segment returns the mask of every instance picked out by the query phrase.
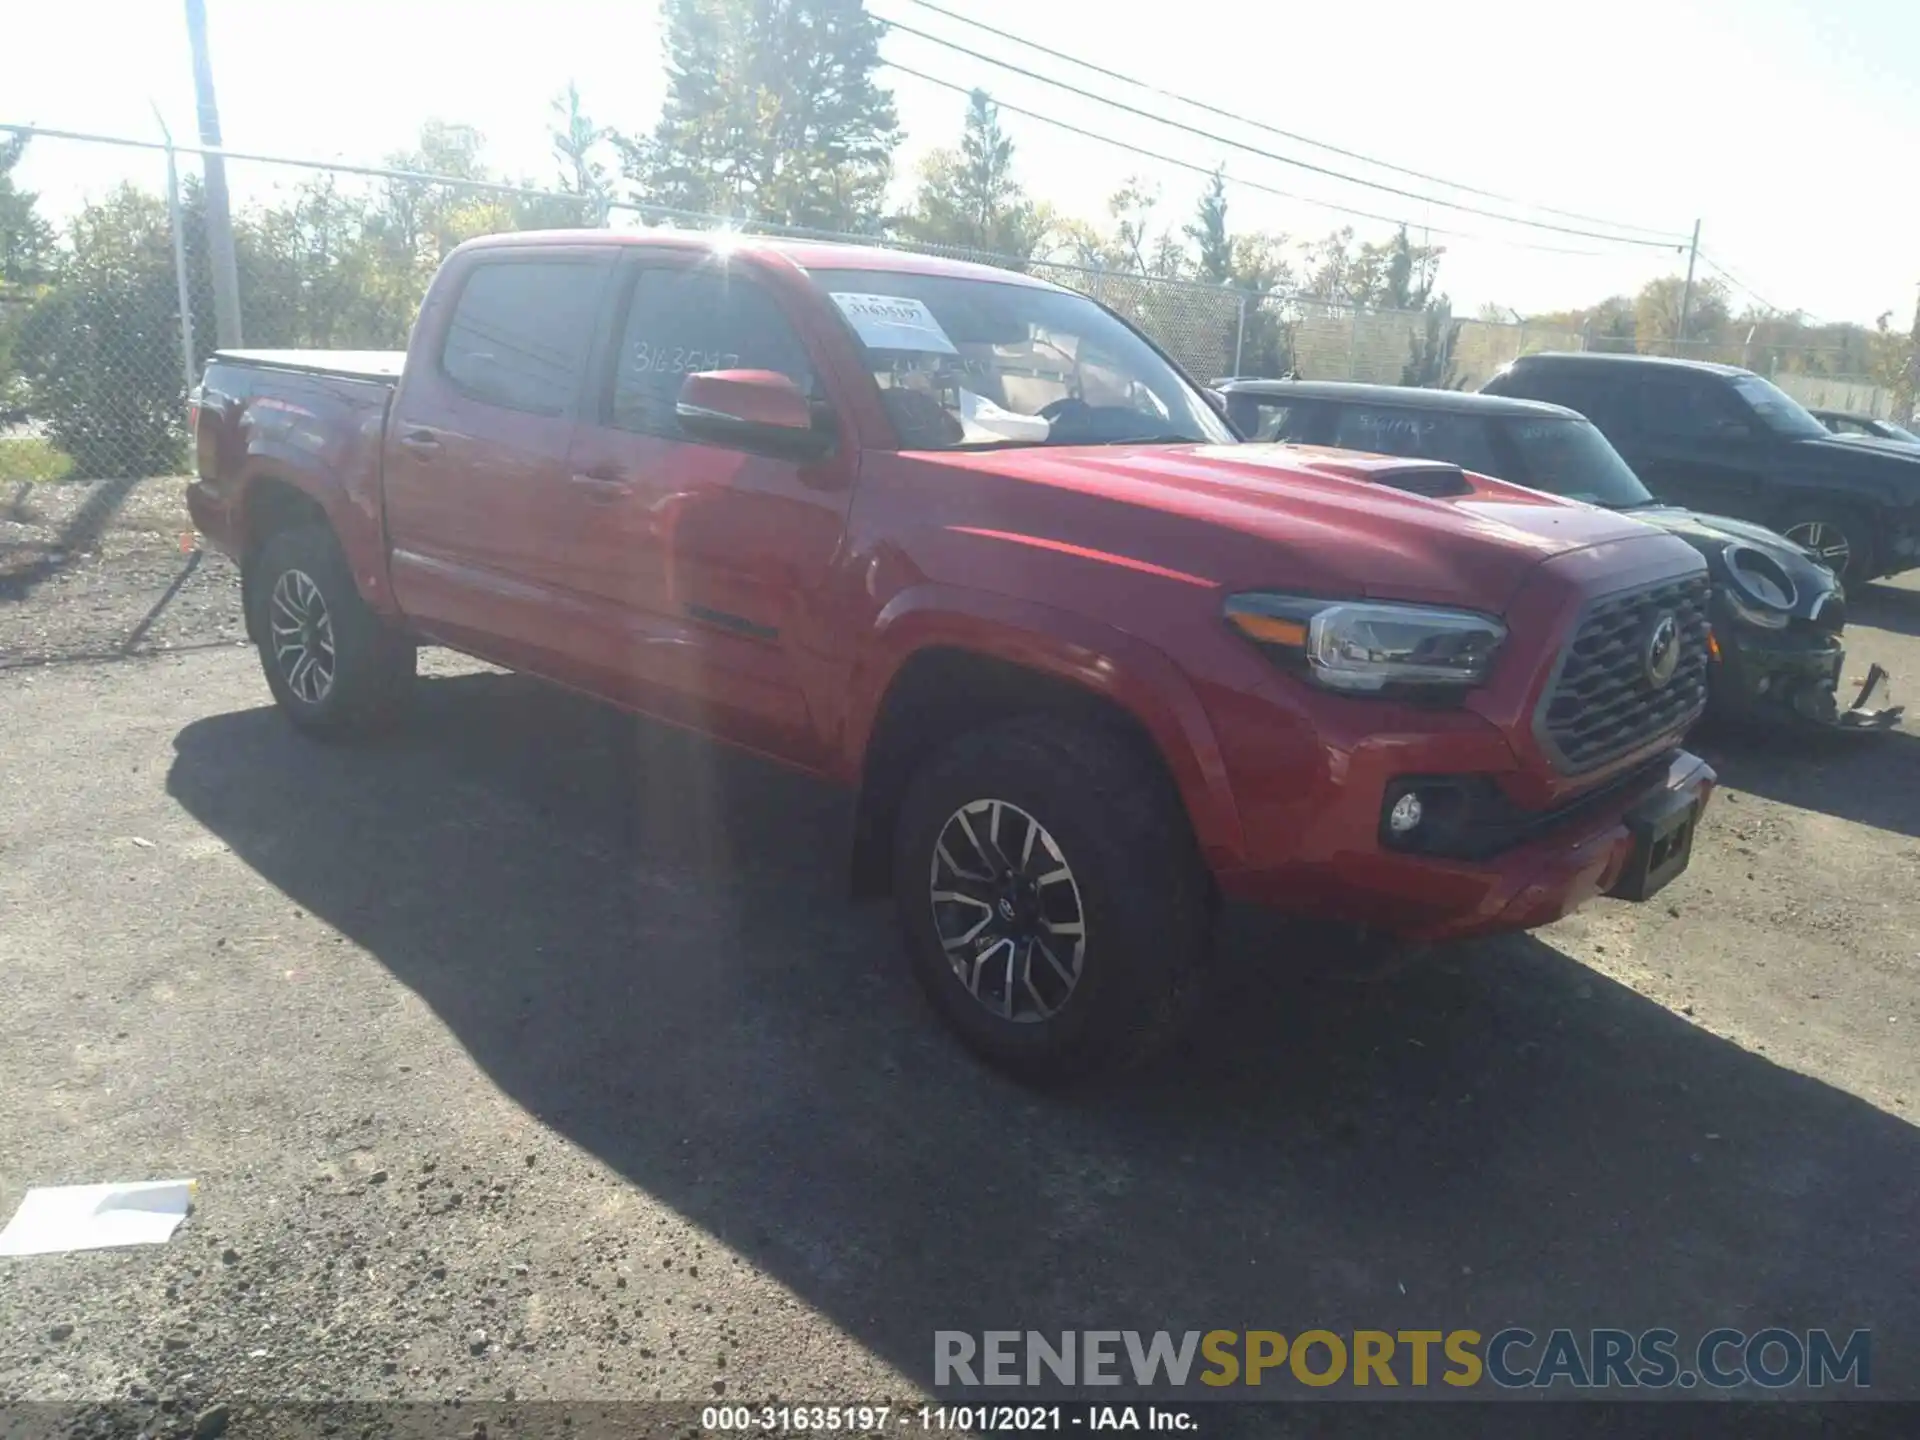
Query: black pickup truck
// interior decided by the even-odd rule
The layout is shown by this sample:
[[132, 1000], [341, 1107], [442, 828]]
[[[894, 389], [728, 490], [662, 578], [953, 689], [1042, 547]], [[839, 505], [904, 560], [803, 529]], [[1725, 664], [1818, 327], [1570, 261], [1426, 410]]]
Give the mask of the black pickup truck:
[[1701, 511], [1738, 517], [1772, 527], [1811, 551], [1852, 586], [1920, 566], [1920, 453], [1840, 439], [1789, 395], [1758, 374], [1731, 366], [1640, 355], [1542, 353], [1522, 357], [1488, 381], [1480, 393], [1544, 401], [1576, 410], [1594, 422], [1656, 497]]

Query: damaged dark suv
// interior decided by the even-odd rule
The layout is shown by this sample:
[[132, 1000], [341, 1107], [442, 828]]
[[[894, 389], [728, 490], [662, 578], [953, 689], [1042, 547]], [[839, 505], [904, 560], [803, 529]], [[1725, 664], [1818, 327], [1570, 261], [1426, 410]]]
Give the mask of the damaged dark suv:
[[1455, 392], [1343, 383], [1235, 379], [1215, 382], [1233, 424], [1247, 438], [1428, 459], [1633, 515], [1688, 542], [1707, 559], [1712, 577], [1710, 708], [1723, 717], [1854, 728], [1886, 728], [1897, 722], [1900, 711], [1883, 705], [1886, 676], [1875, 666], [1850, 708], [1842, 712], [1835, 694], [1844, 661], [1845, 592], [1836, 574], [1792, 541], [1757, 524], [1668, 505], [1654, 498], [1597, 428], [1573, 410], [1541, 402]]

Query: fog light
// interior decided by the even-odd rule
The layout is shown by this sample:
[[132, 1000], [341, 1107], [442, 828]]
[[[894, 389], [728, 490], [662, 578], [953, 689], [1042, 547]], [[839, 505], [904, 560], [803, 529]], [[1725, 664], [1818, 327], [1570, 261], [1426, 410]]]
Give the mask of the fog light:
[[1420, 824], [1423, 817], [1423, 804], [1417, 792], [1408, 791], [1396, 799], [1389, 812], [1388, 825], [1393, 835], [1402, 836], [1412, 833]]

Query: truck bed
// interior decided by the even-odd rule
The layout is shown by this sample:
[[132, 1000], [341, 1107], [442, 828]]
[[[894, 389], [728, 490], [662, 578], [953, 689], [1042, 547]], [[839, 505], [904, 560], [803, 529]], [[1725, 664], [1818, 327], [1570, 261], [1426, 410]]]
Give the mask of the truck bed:
[[398, 382], [407, 356], [405, 351], [373, 351], [302, 349], [267, 350], [218, 350], [213, 358], [217, 361], [303, 373], [384, 382]]

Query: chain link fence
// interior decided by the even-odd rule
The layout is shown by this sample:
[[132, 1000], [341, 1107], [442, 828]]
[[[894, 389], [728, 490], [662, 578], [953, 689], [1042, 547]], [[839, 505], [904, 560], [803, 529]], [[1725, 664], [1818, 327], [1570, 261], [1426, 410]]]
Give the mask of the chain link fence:
[[[181, 473], [188, 466], [185, 397], [219, 338], [200, 157], [193, 148], [38, 131], [29, 145], [87, 157], [118, 156], [118, 183], [103, 187], [65, 217], [41, 262], [0, 279], [0, 483], [61, 479], [121, 479]], [[733, 222], [474, 178], [225, 152], [238, 283], [238, 340], [251, 348], [401, 349], [431, 277], [446, 253], [468, 237], [500, 231], [593, 225], [713, 228]], [[949, 247], [913, 246], [892, 238], [762, 227], [767, 233], [923, 250], [1021, 270], [1094, 297], [1137, 323], [1198, 379], [1240, 374], [1473, 388], [1521, 353], [1584, 347], [1580, 333], [1414, 312], [1368, 311], [1293, 294], [1262, 294], [1045, 258], [1021, 260]], [[1883, 401], [1855, 390], [1846, 399], [1883, 414]]]

